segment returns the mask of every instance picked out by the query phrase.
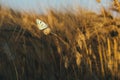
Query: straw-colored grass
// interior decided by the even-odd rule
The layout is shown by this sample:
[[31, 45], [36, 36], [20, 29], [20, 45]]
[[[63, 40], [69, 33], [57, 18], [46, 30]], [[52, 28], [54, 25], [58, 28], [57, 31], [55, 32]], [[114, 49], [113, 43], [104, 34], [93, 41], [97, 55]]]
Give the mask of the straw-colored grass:
[[[48, 14], [44, 15], [44, 14], [39, 15], [34, 13], [18, 12], [11, 9], [9, 9], [1, 7], [0, 10], [0, 80], [119, 80], [120, 78], [120, 34], [120, 22], [119, 24], [120, 19], [112, 17], [113, 16], [104, 9], [103, 9], [100, 15], [96, 14], [92, 12], [84, 11], [79, 9], [76, 13], [73, 13], [69, 11], [67, 12], [61, 12], [54, 10], [50, 10], [49, 9]], [[48, 24], [52, 31], [52, 33], [48, 35], [44, 35], [41, 31], [38, 30], [36, 23], [35, 23], [38, 18], [42, 20]], [[7, 44], [7, 47], [4, 45]]]

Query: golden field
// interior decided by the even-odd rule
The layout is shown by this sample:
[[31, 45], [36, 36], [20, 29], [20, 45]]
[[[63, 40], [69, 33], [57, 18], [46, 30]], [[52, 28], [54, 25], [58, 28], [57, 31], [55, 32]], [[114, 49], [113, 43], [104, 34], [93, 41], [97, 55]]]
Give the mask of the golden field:
[[[120, 18], [116, 18], [114, 17], [108, 12], [104, 9], [102, 10], [100, 14], [96, 14], [96, 13], [80, 9], [80, 7], [74, 14], [72, 11], [68, 10], [64, 12], [65, 11], [60, 11], [54, 10], [52, 9], [47, 12], [47, 14], [39, 14], [24, 12], [15, 11], [11, 9], [2, 7], [0, 7], [0, 80], [120, 80], [120, 24]], [[37, 18], [42, 20], [48, 24], [52, 31], [52, 33], [48, 35], [44, 35], [37, 27], [35, 22]]]

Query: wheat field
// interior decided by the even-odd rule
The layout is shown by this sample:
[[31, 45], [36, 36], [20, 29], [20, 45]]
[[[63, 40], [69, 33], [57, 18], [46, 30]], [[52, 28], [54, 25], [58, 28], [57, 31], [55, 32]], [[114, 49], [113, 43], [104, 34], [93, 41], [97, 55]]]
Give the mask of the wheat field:
[[[72, 13], [74, 12], [68, 10], [65, 12], [59, 11], [52, 9], [47, 12], [47, 14], [39, 14], [23, 12], [16, 11], [8, 8], [2, 7], [0, 7], [0, 80], [120, 80], [120, 24], [120, 18], [114, 17], [108, 12], [104, 9], [102, 9], [100, 14], [98, 14], [79, 8], [76, 13]], [[48, 35], [44, 35], [37, 27], [35, 21], [38, 18], [44, 21], [51, 29], [53, 33], [52, 33]]]

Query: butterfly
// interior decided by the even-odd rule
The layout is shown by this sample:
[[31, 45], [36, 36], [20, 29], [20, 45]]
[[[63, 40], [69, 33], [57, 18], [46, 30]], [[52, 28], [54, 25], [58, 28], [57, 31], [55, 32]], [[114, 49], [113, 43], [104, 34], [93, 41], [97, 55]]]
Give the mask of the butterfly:
[[49, 27], [48, 26], [45, 22], [44, 22], [39, 19], [36, 19], [37, 27], [40, 29], [38, 30], [43, 30]]

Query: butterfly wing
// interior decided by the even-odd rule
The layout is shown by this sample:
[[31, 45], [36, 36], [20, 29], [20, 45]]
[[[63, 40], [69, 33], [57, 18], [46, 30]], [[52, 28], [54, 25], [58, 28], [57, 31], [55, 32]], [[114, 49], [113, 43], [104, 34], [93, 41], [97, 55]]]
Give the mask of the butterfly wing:
[[36, 19], [36, 22], [39, 29], [42, 30], [48, 27], [49, 26], [42, 21], [38, 19]]

